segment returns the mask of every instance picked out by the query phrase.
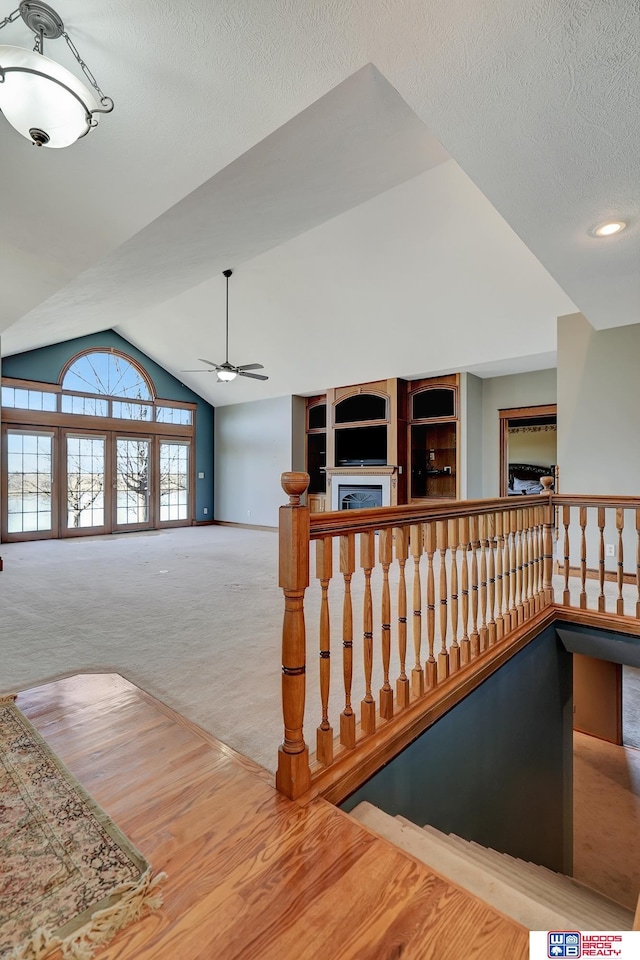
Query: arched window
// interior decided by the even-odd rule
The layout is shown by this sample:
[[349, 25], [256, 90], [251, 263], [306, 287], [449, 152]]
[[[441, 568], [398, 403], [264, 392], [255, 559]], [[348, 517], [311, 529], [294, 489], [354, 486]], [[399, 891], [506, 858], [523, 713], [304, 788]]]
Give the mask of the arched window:
[[119, 353], [98, 350], [88, 352], [76, 358], [64, 373], [61, 386], [63, 390], [134, 400], [152, 400], [154, 396], [151, 382], [145, 376], [137, 365]]

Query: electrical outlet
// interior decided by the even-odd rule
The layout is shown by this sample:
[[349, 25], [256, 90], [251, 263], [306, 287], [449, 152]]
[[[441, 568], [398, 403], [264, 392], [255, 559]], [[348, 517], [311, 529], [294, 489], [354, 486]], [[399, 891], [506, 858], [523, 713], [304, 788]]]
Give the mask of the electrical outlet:
[[247, 512], [247, 517], [250, 518], [251, 516], [251, 509], [248, 509]]
[[431, 460], [431, 461], [435, 459], [435, 451], [432, 449], [433, 450], [429, 450], [429, 460]]
[[208, 508], [206, 507], [203, 508], [203, 512], [206, 516], [208, 513]]
[[615, 548], [613, 544], [606, 544], [605, 551], [605, 555], [608, 557], [614, 557], [615, 555]]

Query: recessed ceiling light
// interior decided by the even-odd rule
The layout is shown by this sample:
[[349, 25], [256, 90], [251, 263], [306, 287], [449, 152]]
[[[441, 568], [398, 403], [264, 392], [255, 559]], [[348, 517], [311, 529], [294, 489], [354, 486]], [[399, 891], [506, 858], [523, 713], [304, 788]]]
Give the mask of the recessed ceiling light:
[[616, 221], [608, 221], [598, 225], [592, 231], [593, 234], [598, 237], [606, 237], [614, 235], [620, 232], [626, 228], [627, 224], [625, 221], [618, 220]]

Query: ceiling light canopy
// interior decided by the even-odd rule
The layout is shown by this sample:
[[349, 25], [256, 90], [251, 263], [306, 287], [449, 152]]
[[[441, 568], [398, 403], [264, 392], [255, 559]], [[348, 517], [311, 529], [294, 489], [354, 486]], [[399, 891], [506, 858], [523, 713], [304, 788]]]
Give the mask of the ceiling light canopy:
[[625, 221], [619, 220], [609, 221], [600, 224], [593, 229], [592, 233], [597, 237], [607, 237], [619, 233], [626, 228], [627, 224]]
[[[93, 75], [80, 56], [56, 11], [40, 0], [23, 0], [17, 9], [0, 23], [0, 30], [20, 17], [35, 35], [35, 45], [32, 51], [13, 46], [0, 46], [0, 109], [10, 124], [35, 145], [57, 148], [68, 146], [87, 134], [98, 122], [97, 114], [112, 112], [114, 104], [112, 100], [104, 95]], [[63, 37], [93, 90], [64, 67], [44, 56], [44, 39], [51, 40]]]

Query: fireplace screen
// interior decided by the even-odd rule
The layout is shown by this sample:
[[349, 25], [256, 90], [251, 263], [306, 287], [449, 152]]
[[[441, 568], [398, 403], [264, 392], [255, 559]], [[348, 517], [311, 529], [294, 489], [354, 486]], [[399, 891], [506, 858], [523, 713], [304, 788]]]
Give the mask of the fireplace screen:
[[339, 485], [339, 510], [382, 507], [382, 485], [375, 485], [363, 484], [361, 485]]

